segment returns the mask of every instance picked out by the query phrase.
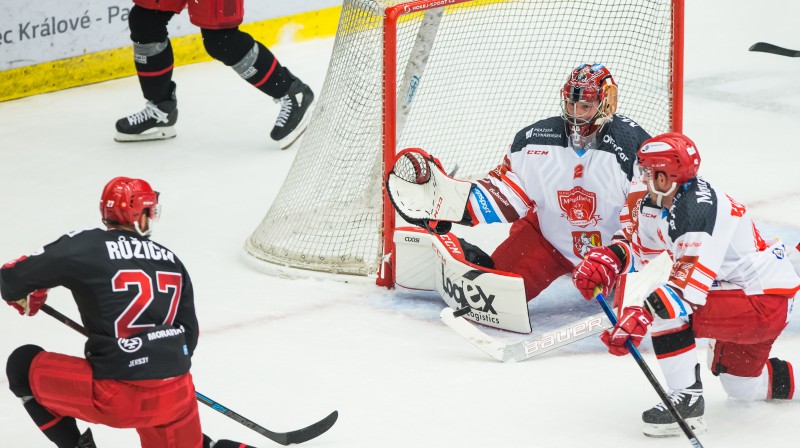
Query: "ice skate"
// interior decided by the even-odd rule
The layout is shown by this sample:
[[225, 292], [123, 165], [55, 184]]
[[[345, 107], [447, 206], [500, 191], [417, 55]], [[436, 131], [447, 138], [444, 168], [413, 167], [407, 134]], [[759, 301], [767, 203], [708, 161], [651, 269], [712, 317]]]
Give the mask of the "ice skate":
[[94, 442], [92, 434], [91, 429], [87, 429], [80, 437], [78, 441], [77, 448], [97, 448]]
[[285, 149], [291, 145], [302, 133], [308, 125], [311, 115], [311, 106], [314, 100], [314, 95], [311, 89], [299, 79], [293, 77], [287, 69], [289, 76], [294, 79], [287, 93], [282, 97], [274, 100], [281, 105], [281, 109], [271, 132], [270, 137], [277, 142], [281, 149]]
[[115, 137], [116, 142], [127, 142], [160, 140], [173, 138], [177, 135], [174, 127], [178, 117], [177, 104], [174, 83], [170, 98], [156, 103], [148, 101], [144, 110], [130, 115], [117, 121], [116, 126], [117, 133]]
[[[702, 384], [699, 378], [699, 365], [696, 371], [697, 381], [688, 388], [672, 391], [668, 397], [696, 435], [704, 433], [707, 428], [703, 419], [704, 413], [704, 399], [702, 395]], [[643, 413], [642, 418], [644, 425], [643, 432], [645, 436], [658, 438], [684, 435], [678, 424], [664, 403], [659, 403]]]

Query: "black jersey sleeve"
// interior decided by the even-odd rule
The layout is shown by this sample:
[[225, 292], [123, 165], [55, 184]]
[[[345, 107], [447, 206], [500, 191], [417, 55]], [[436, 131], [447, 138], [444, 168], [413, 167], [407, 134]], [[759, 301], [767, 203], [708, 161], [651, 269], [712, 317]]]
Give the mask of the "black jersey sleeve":
[[22, 257], [18, 260], [7, 263], [0, 269], [0, 293], [5, 301], [15, 301], [24, 298], [29, 294], [37, 289], [50, 288], [61, 285], [68, 276], [69, 263], [68, 259], [69, 253], [68, 234], [28, 256]]
[[193, 286], [189, 275], [185, 268], [181, 265], [183, 282], [180, 301], [176, 315], [175, 324], [184, 327], [187, 346], [190, 355], [193, 354], [198, 342], [199, 332], [199, 326], [196, 314], [194, 302]]

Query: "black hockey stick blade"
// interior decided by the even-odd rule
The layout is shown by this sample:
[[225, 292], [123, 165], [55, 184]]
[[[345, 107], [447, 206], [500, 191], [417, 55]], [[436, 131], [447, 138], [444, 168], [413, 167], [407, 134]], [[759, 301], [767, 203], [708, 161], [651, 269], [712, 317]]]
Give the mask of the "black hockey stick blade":
[[[315, 438], [326, 432], [334, 425], [338, 418], [338, 411], [334, 411], [323, 419], [313, 424], [301, 429], [287, 432], [274, 432], [267, 429], [250, 420], [234, 411], [220, 404], [214, 400], [196, 391], [195, 393], [198, 401], [210, 407], [220, 413], [264, 436], [277, 443], [282, 445], [299, 444]], [[41, 311], [47, 314], [85, 336], [89, 336], [87, 330], [79, 323], [73, 320], [46, 304], [41, 306]]]
[[315, 438], [324, 433], [334, 425], [338, 418], [338, 411], [334, 411], [323, 419], [307, 427], [292, 431], [286, 432], [275, 432], [265, 428], [222, 405], [208, 397], [196, 392], [198, 401], [210, 407], [216, 411], [230, 418], [277, 443], [284, 445], [299, 444]]
[[305, 428], [286, 433], [286, 441], [285, 445], [302, 443], [315, 438], [324, 433], [334, 425], [338, 418], [338, 411], [334, 411], [323, 419]]
[[759, 42], [752, 45], [749, 49], [749, 51], [770, 53], [773, 54], [790, 57], [800, 57], [800, 51], [788, 49], [771, 44], [763, 42]]

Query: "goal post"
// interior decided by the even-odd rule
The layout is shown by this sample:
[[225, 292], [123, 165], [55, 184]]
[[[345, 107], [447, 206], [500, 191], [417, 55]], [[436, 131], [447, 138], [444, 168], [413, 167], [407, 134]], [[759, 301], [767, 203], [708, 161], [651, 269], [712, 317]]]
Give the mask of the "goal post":
[[393, 286], [395, 268], [393, 235], [396, 225], [402, 225], [386, 196], [383, 181], [399, 149], [419, 146], [440, 159], [448, 173], [457, 167], [456, 178], [479, 179], [500, 162], [516, 131], [538, 120], [560, 114], [559, 91], [572, 68], [582, 63], [603, 63], [610, 69], [619, 86], [619, 113], [632, 117], [651, 134], [682, 130], [683, 41], [683, 0], [344, 0], [328, 71], [309, 126], [298, 145], [295, 161], [267, 214], [245, 243], [245, 252], [255, 265], [272, 274], [294, 276], [334, 275], [343, 279], [374, 279], [379, 285]]

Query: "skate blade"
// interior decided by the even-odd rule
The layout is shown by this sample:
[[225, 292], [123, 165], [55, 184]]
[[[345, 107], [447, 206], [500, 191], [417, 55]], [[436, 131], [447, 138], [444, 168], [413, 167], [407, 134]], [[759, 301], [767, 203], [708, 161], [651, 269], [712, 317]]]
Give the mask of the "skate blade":
[[[660, 425], [654, 424], [645, 424], [643, 430], [643, 434], [648, 437], [655, 438], [663, 438], [684, 436], [684, 434], [680, 427], [677, 423]], [[698, 435], [705, 433], [707, 429], [707, 427], [702, 417], [698, 417], [694, 418], [689, 418], [685, 419], [686, 422], [695, 434]]]
[[176, 137], [177, 133], [173, 126], [166, 127], [154, 128], [153, 130], [139, 134], [126, 134], [118, 132], [117, 133], [114, 138], [115, 141], [124, 143], [129, 142], [134, 142], [149, 141], [170, 139]]
[[311, 104], [309, 108], [307, 109], [303, 118], [296, 128], [290, 133], [282, 139], [277, 141], [279, 148], [282, 150], [288, 149], [301, 135], [306, 129], [308, 127], [312, 114], [315, 105]]

